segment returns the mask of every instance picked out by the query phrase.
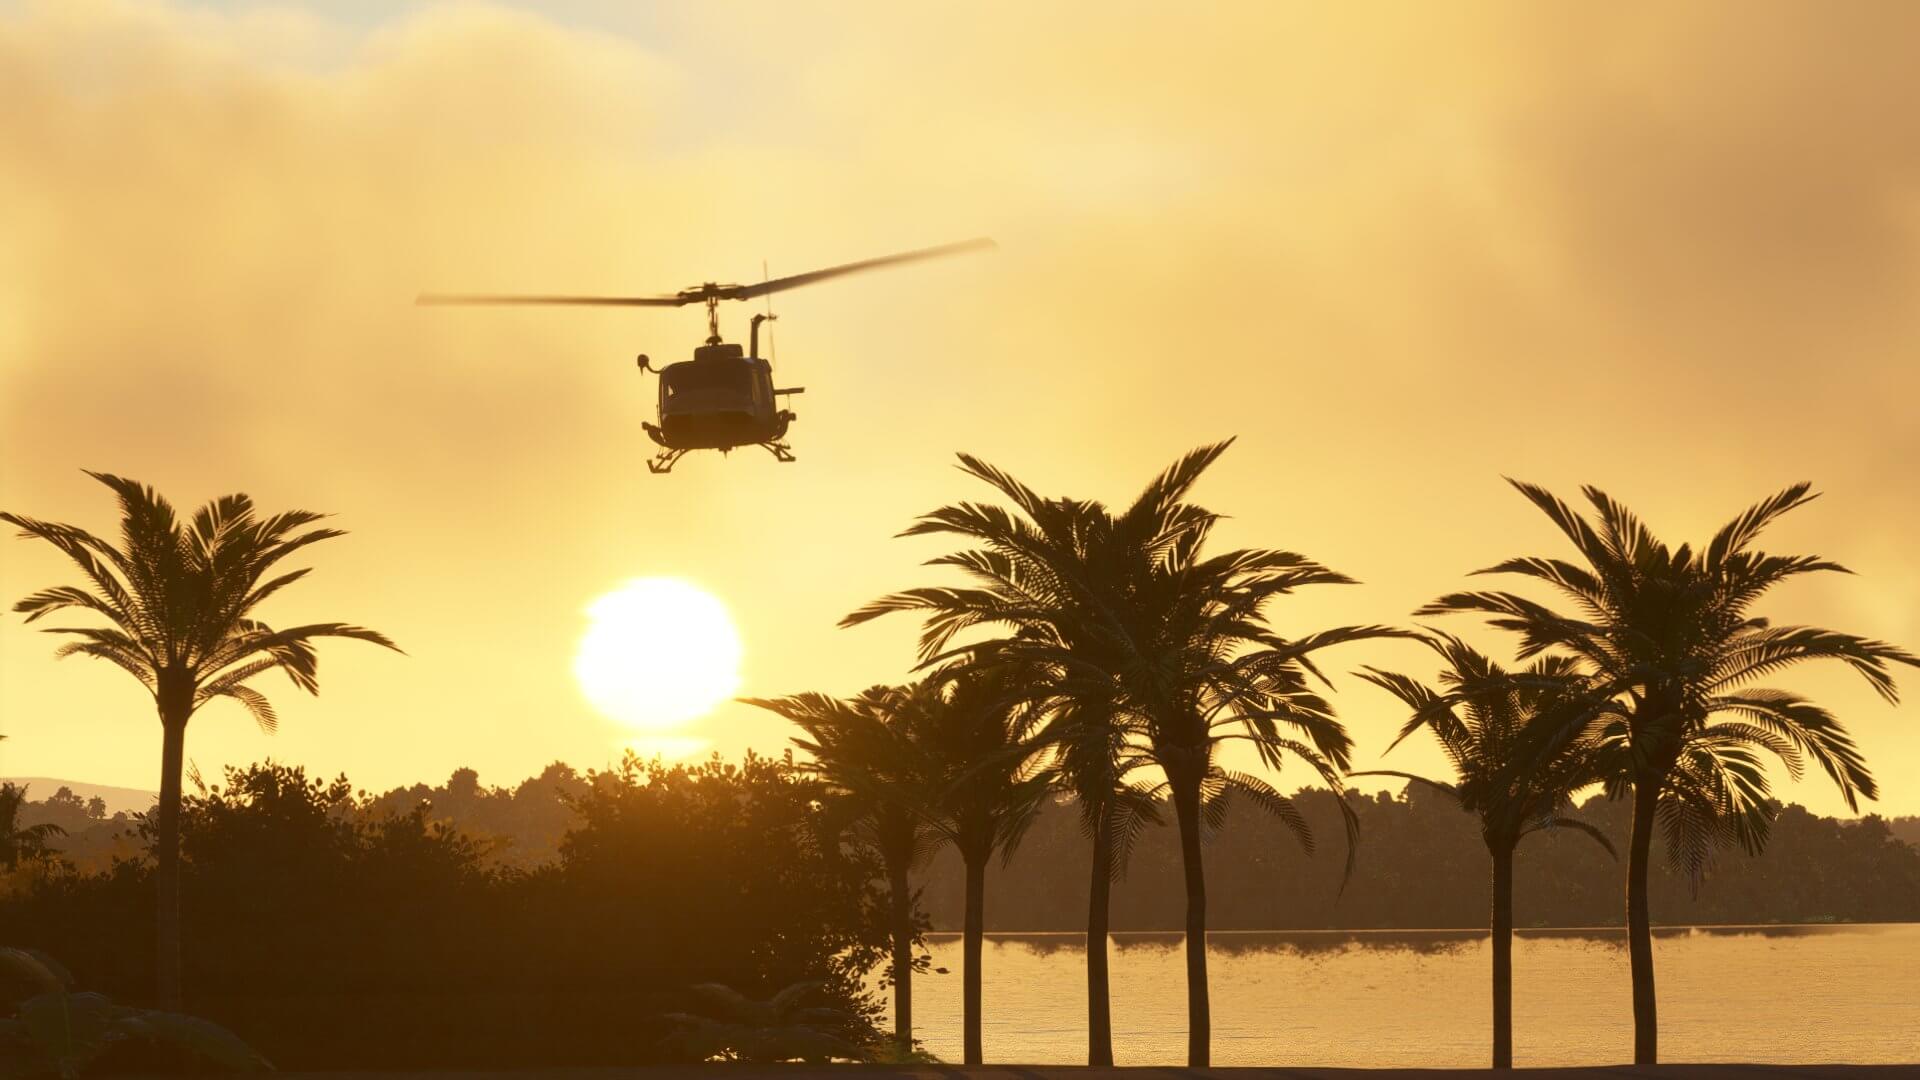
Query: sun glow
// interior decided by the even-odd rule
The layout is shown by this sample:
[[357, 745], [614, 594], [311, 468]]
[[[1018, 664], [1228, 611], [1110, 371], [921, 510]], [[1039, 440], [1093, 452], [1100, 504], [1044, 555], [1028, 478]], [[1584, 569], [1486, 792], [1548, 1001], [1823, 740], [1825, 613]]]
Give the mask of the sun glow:
[[585, 610], [589, 623], [574, 658], [573, 671], [585, 697], [597, 710], [624, 725], [649, 734], [668, 732], [701, 716], [738, 691], [742, 646], [728, 611], [719, 599], [689, 582], [673, 578], [635, 579], [593, 601]]

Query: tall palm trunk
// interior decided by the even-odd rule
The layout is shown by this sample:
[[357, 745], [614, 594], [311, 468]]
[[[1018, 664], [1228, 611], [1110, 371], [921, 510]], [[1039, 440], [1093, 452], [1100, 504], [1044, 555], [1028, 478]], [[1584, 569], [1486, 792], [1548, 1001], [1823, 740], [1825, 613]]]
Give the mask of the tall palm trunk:
[[1091, 872], [1086, 940], [1089, 1038], [1089, 1066], [1113, 1066], [1108, 951], [1111, 882], [1112, 878], [1112, 814], [1102, 814], [1093, 839], [1093, 864]]
[[984, 924], [984, 883], [988, 853], [982, 852], [965, 858], [965, 905], [963, 947], [963, 1064], [978, 1065], [983, 1063], [981, 1026], [982, 1000], [981, 967]]
[[887, 858], [892, 948], [892, 976], [894, 988], [894, 1030], [896, 1043], [901, 1054], [906, 1055], [912, 1049], [912, 899], [909, 890], [907, 858]]
[[1512, 973], [1511, 956], [1513, 921], [1513, 862], [1514, 842], [1491, 839], [1488, 844], [1492, 861], [1492, 880], [1491, 913], [1493, 1069], [1512, 1068]]
[[187, 711], [171, 701], [162, 705], [163, 748], [160, 790], [157, 807], [156, 866], [156, 992], [159, 1009], [180, 1012], [183, 1006], [180, 880], [179, 824]]
[[1627, 900], [1627, 917], [1634, 1025], [1634, 1064], [1657, 1064], [1657, 1015], [1648, 888], [1648, 878], [1651, 844], [1660, 787], [1659, 779], [1641, 775], [1635, 781], [1634, 808], [1628, 865]]
[[1182, 849], [1186, 896], [1185, 942], [1189, 1023], [1189, 1068], [1204, 1068], [1210, 1065], [1210, 1011], [1207, 978], [1206, 935], [1206, 901], [1200, 833], [1199, 784], [1197, 777], [1191, 782], [1173, 783], [1173, 799]]

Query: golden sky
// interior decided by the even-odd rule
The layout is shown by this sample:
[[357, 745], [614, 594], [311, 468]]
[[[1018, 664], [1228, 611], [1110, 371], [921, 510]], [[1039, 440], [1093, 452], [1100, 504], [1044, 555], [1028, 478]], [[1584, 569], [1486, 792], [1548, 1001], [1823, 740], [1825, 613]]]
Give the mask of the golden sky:
[[[81, 467], [131, 474], [186, 504], [242, 489], [268, 507], [331, 510], [353, 535], [312, 550], [317, 573], [265, 609], [274, 621], [352, 620], [390, 633], [407, 657], [348, 642], [324, 644], [320, 698], [269, 680], [284, 722], [272, 738], [224, 703], [196, 718], [187, 749], [202, 771], [272, 755], [380, 788], [475, 766], [485, 782], [513, 783], [553, 760], [603, 765], [628, 736], [585, 704], [569, 667], [589, 602], [634, 576], [684, 576], [727, 601], [745, 638], [742, 694], [847, 691], [905, 676], [915, 627], [905, 620], [837, 631], [836, 618], [881, 592], [930, 579], [917, 565], [940, 545], [889, 538], [921, 510], [982, 491], [950, 468], [957, 449], [984, 455], [1047, 491], [1122, 500], [1185, 448], [1238, 435], [1199, 496], [1230, 516], [1222, 541], [1298, 549], [1364, 580], [1278, 607], [1281, 629], [1391, 621], [1509, 553], [1558, 551], [1555, 533], [1499, 479], [1606, 486], [1675, 540], [1701, 536], [1750, 502], [1805, 477], [1827, 494], [1770, 534], [1770, 547], [1824, 553], [1860, 572], [1783, 589], [1771, 613], [1919, 646], [1920, 137], [1917, 5], [1746, 3], [1633, 6], [1245, 3], [1181, 14], [1167, 4], [684, 4], [197, 6], [56, 1], [0, 9], [0, 508], [109, 530], [112, 504]], [[634, 353], [681, 359], [703, 332], [689, 311], [459, 310], [412, 307], [421, 289], [649, 293], [799, 270], [977, 235], [997, 237], [1000, 253], [827, 284], [778, 297], [778, 381], [803, 386], [790, 466], [757, 452], [691, 456], [668, 478], [644, 472], [653, 384], [633, 371]], [[155, 787], [159, 733], [142, 691], [116, 669], [50, 658], [52, 641], [9, 617], [0, 631], [0, 772]], [[1838, 672], [1803, 672], [1786, 684], [1823, 695], [1856, 733], [1883, 784], [1882, 812], [1920, 814], [1920, 706], [1888, 707]], [[1401, 715], [1384, 693], [1344, 677], [1336, 700], [1373, 766]], [[730, 704], [688, 730], [724, 752], [785, 745], [780, 721]], [[50, 549], [0, 543], [4, 599], [73, 577]], [[1427, 670], [1418, 648], [1353, 645], [1330, 659]], [[1384, 764], [1437, 770], [1438, 756], [1410, 742]], [[1829, 813], [1839, 800], [1812, 781], [1782, 794]]]

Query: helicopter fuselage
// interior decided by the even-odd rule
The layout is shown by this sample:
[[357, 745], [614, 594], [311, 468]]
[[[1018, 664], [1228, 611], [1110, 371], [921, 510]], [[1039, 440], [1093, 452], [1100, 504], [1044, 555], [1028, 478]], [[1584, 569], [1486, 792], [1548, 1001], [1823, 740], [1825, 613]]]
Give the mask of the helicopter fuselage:
[[661, 370], [658, 394], [659, 426], [647, 425], [649, 435], [662, 446], [672, 450], [722, 449], [779, 442], [795, 415], [780, 407], [774, 386], [767, 360], [746, 354], [738, 343], [713, 343], [696, 348], [693, 360], [672, 364]]

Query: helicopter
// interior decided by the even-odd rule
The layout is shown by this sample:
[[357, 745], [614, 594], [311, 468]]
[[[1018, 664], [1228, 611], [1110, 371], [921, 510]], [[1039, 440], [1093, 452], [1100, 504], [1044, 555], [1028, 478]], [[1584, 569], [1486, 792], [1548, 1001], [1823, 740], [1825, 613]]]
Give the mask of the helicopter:
[[664, 296], [609, 296], [422, 293], [415, 302], [422, 305], [558, 305], [640, 307], [679, 307], [698, 303], [706, 306], [709, 333], [704, 345], [696, 347], [692, 359], [655, 369], [646, 353], [636, 357], [639, 370], [659, 375], [657, 424], [643, 422], [642, 426], [661, 450], [647, 463], [650, 473], [665, 474], [689, 451], [708, 449], [726, 451], [757, 444], [783, 463], [796, 460], [784, 437], [796, 414], [785, 406], [787, 397], [804, 392], [804, 387], [775, 388], [769, 361], [759, 356], [758, 341], [761, 322], [777, 319], [770, 311], [751, 317], [748, 348], [721, 340], [718, 307], [723, 300], [749, 300], [844, 275], [938, 257], [997, 248], [992, 239], [975, 239], [859, 261], [748, 285], [704, 283]]

